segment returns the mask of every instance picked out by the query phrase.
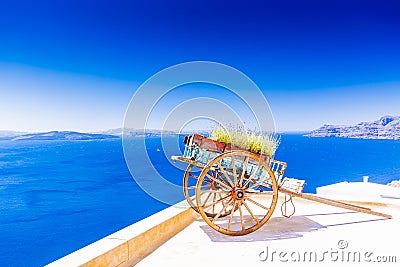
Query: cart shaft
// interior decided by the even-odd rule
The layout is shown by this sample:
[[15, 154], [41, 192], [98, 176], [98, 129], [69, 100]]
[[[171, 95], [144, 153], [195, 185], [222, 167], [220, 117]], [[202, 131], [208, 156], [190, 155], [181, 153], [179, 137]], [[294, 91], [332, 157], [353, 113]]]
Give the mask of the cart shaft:
[[278, 191], [283, 193], [292, 195], [301, 198], [308, 200], [317, 202], [328, 205], [346, 209], [351, 210], [358, 212], [375, 215], [389, 219], [393, 219], [391, 215], [374, 211], [369, 208], [364, 207], [347, 203], [341, 201], [333, 200], [321, 197], [315, 195], [300, 193], [294, 193], [288, 190], [282, 189], [284, 188], [279, 188]]

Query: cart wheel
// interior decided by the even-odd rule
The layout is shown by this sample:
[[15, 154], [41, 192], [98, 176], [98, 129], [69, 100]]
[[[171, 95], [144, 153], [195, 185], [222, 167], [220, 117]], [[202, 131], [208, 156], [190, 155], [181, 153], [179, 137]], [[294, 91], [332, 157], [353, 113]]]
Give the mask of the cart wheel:
[[[234, 152], [223, 153], [212, 160], [206, 165], [198, 178], [196, 190], [196, 202], [199, 212], [206, 223], [218, 232], [229, 235], [235, 236], [246, 235], [260, 228], [269, 220], [276, 206], [278, 195], [278, 189], [276, 179], [273, 172], [267, 163], [261, 160], [258, 155], [247, 151], [232, 151]], [[209, 195], [215, 192], [220, 196], [216, 198], [210, 198]], [[207, 215], [212, 209], [216, 215], [212, 216]], [[212, 183], [215, 187], [207, 187], [203, 185]], [[221, 214], [229, 216], [222, 218]], [[217, 175], [209, 175], [214, 172]]]
[[183, 189], [185, 198], [192, 208], [198, 212], [198, 210], [195, 203], [194, 204], [195, 198], [195, 196], [190, 195], [194, 195], [197, 181], [199, 175], [201, 171], [201, 169], [197, 168], [195, 165], [189, 164], [185, 172], [183, 180]]
[[[183, 189], [185, 197], [190, 206], [197, 212], [199, 211], [195, 202], [196, 197], [195, 195], [196, 185], [200, 174], [202, 170], [194, 165], [190, 164], [187, 168], [184, 175], [183, 182]], [[214, 187], [210, 182], [206, 180], [203, 184], [203, 189], [209, 189]], [[206, 216], [215, 217], [217, 213], [211, 209], [209, 211], [205, 211]], [[222, 195], [218, 193], [210, 193], [210, 198], [215, 199]], [[222, 217], [228, 215], [228, 212], [224, 212], [219, 216]], [[215, 171], [210, 171], [210, 175], [215, 175]]]

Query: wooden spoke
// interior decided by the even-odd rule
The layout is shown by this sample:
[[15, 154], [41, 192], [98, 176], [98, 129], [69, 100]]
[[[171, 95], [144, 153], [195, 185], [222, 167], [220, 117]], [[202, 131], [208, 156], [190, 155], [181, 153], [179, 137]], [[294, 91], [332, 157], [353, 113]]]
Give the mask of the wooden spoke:
[[224, 197], [219, 199], [215, 202], [208, 205], [204, 205], [206, 204], [205, 202], [202, 206], [203, 210], [204, 209], [211, 207], [213, 205], [215, 205], [223, 201], [229, 197], [230, 197], [232, 196], [228, 195]]
[[216, 193], [214, 193], [213, 196], [213, 202], [212, 209], [212, 213], [215, 213], [215, 205]]
[[239, 205], [239, 211], [241, 223], [242, 231], [246, 230], [245, 229], [245, 225], [243, 219], [243, 213], [241, 207], [241, 205]]
[[246, 194], [251, 195], [260, 195], [264, 196], [270, 193], [272, 191], [264, 191], [260, 192], [259, 190], [259, 192], [255, 191], [251, 191], [251, 192], [246, 191]]
[[[228, 179], [230, 178], [228, 177], [229, 178], [224, 178], [223, 175], [219, 172], [217, 172], [217, 177], [223, 181], [223, 180]], [[231, 182], [227, 182], [232, 186], [233, 184]]]
[[212, 193], [212, 192], [205, 191], [209, 193], [208, 194], [204, 202], [205, 203], [207, 203], [208, 200]]
[[[225, 202], [225, 198], [221, 203], [223, 204], [221, 205], [225, 205], [225, 204], [224, 200]], [[221, 193], [218, 193], [220, 198], [222, 198]], [[228, 196], [231, 196], [231, 194], [228, 194]]]
[[218, 177], [222, 180], [223, 180], [227, 179], [229, 184], [233, 187], [231, 189], [230, 187], [230, 191], [234, 186], [230, 178], [229, 177], [227, 178], [223, 178], [221, 174], [219, 173], [217, 173]]
[[207, 189], [202, 191], [205, 192], [218, 193], [222, 193], [220, 192], [225, 193], [230, 193], [231, 191], [216, 190], [211, 189]]
[[233, 153], [231, 155], [232, 160], [232, 164], [231, 162], [233, 171], [234, 184], [235, 186], [237, 185], [237, 181], [236, 170], [235, 159], [234, 159], [235, 157]]
[[239, 185], [241, 185], [243, 182], [244, 176], [246, 172], [249, 159], [249, 157], [245, 157], [245, 159], [243, 165], [243, 170], [239, 181]]
[[251, 180], [254, 180], [254, 176], [265, 167], [261, 165], [261, 164], [259, 165], [258, 166], [255, 172], [253, 172], [246, 182], [242, 187], [245, 188]]
[[[255, 183], [251, 186], [248, 188], [246, 189], [249, 190], [250, 190], [257, 186], [259, 186], [263, 185], [263, 184], [265, 181], [266, 180], [262, 180], [262, 181]], [[266, 185], [263, 186], [267, 187], [266, 186]]]
[[203, 191], [198, 194], [202, 195], [204, 194], [207, 193], [207, 191]]
[[262, 180], [261, 182], [257, 182], [252, 184], [249, 188], [246, 189], [249, 190], [250, 190], [256, 187], [256, 186], [260, 186], [263, 182]]
[[258, 224], [260, 223], [260, 222], [255, 216], [245, 201], [242, 202], [245, 207], [250, 214], [254, 221]]
[[191, 173], [189, 173], [190, 177], [193, 177], [194, 179], [198, 179], [198, 176]]
[[226, 172], [224, 168], [222, 166], [220, 162], [218, 160], [217, 164], [219, 168], [222, 172], [228, 181], [231, 187], [234, 187], [234, 185], [231, 180], [229, 176]]
[[[264, 183], [260, 185], [268, 188], [271, 188], [272, 184], [272, 178], [269, 177], [262, 182]], [[268, 182], [269, 181], [271, 182]]]
[[234, 214], [237, 203], [237, 201], [235, 201], [234, 204], [233, 208], [231, 212], [227, 227], [228, 231], [230, 230], [231, 220], [232, 222], [233, 214]]
[[[199, 194], [202, 195], [208, 192], [206, 191], [204, 191]], [[193, 196], [193, 199], [197, 198], [195, 197], [197, 196]], [[192, 198], [191, 197], [191, 199], [192, 199]]]
[[[202, 195], [206, 193], [208, 193], [208, 191], [203, 191], [199, 194]], [[195, 200], [196, 196], [194, 196], [190, 198], [192, 201]]]
[[225, 189], [229, 191], [232, 189], [227, 186], [229, 185], [227, 185], [219, 180], [220, 179], [215, 179], [217, 178], [210, 176], [207, 172], [206, 176], [219, 184], [225, 188]]
[[[187, 189], [194, 189], [198, 187], [195, 185], [191, 186], [188, 186]], [[208, 186], [208, 188], [212, 188], [211, 187], [209, 184], [205, 184], [201, 186], [202, 188], [206, 186]]]
[[220, 211], [212, 220], [212, 222], [215, 222], [221, 215], [223, 213], [233, 200], [232, 197], [223, 207]]
[[268, 178], [266, 178], [260, 181], [255, 183], [251, 186], [246, 190], [250, 190], [257, 186], [262, 186], [271, 188], [271, 185], [267, 184], [264, 183], [267, 181], [272, 181], [273, 178], [269, 175]]
[[260, 207], [266, 210], [270, 210], [270, 208], [268, 208], [261, 204], [255, 201], [250, 198], [247, 198], [245, 199]]
[[206, 179], [205, 177], [204, 182], [211, 183], [213, 181], [211, 180], [207, 178]]

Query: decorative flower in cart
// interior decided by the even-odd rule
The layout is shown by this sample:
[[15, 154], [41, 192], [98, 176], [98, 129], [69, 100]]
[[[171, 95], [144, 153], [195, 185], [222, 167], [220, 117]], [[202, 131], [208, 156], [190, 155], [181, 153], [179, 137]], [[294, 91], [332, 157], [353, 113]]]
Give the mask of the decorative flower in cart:
[[230, 125], [226, 128], [224, 128], [220, 125], [216, 125], [211, 132], [210, 138], [218, 142], [222, 142], [240, 149], [247, 150], [253, 153], [264, 155], [268, 156], [272, 158], [280, 144], [281, 140], [280, 136], [274, 133], [260, 133], [256, 131], [249, 131], [241, 127], [235, 127]]

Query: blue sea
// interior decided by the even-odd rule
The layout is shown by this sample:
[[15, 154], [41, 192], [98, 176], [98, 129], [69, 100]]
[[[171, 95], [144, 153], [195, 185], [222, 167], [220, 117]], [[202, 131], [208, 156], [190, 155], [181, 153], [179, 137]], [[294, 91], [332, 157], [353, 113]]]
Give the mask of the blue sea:
[[[146, 195], [133, 180], [124, 159], [121, 140], [101, 140], [91, 141], [0, 141], [0, 238], [0, 266], [42, 266], [127, 226], [167, 207], [167, 205], [159, 202]], [[343, 181], [361, 181], [364, 175], [370, 176], [370, 181], [385, 184], [400, 177], [400, 141], [327, 138], [310, 138], [297, 135], [283, 135], [281, 144], [274, 158], [288, 162], [287, 176], [306, 180], [305, 192], [315, 192], [315, 187]], [[159, 171], [170, 176], [170, 181], [181, 184], [183, 172], [169, 163], [164, 155], [160, 138], [147, 138], [147, 150], [152, 161]], [[146, 165], [140, 175], [146, 176]], [[177, 142], [172, 137], [170, 142]]]

